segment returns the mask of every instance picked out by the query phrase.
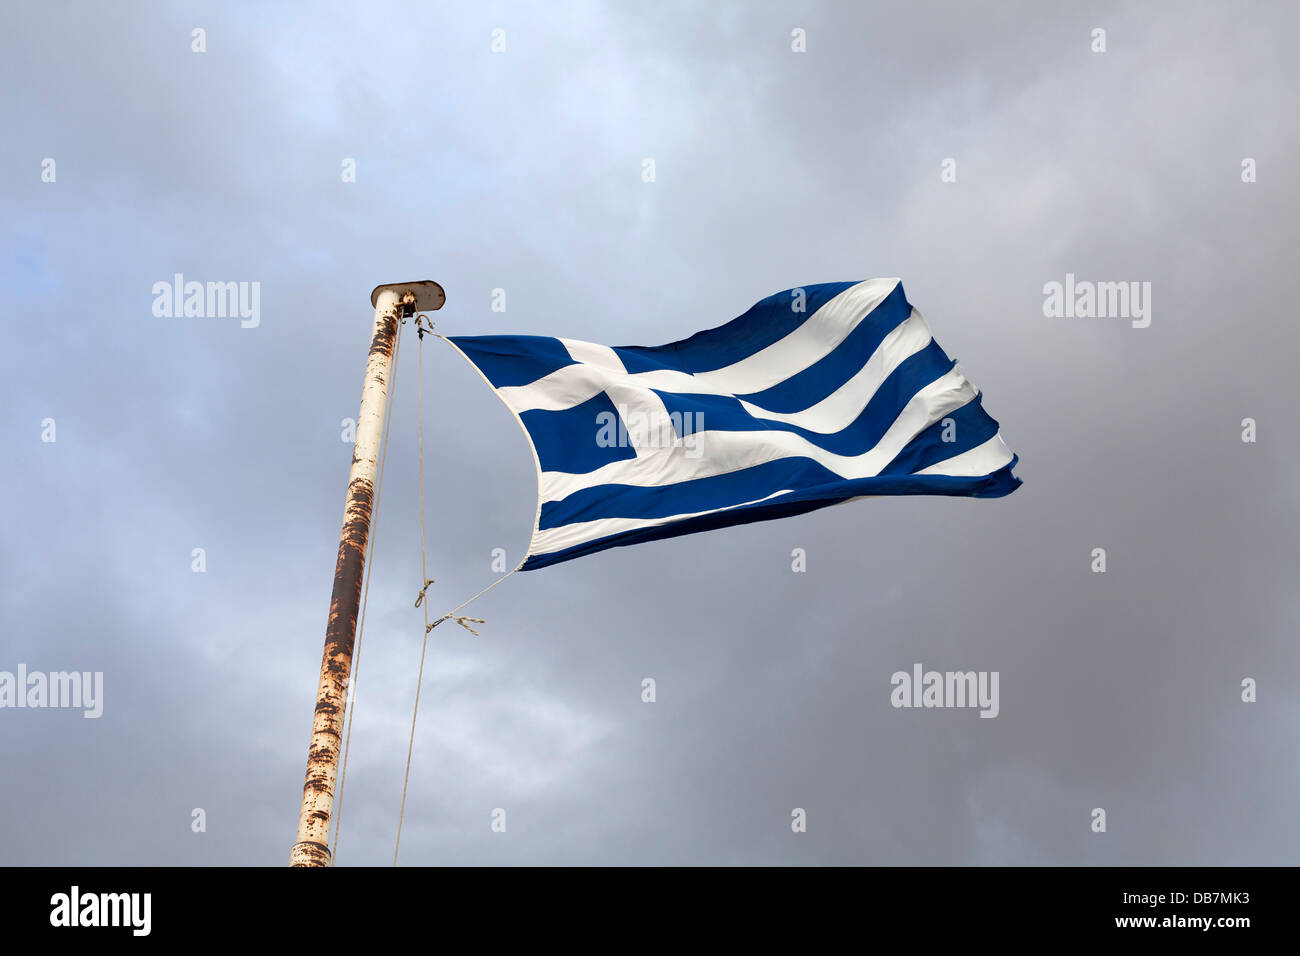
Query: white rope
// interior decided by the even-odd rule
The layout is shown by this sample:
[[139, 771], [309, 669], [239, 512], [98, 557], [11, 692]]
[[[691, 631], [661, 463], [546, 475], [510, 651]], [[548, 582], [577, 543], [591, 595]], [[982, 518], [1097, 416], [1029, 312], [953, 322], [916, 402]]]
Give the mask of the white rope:
[[523, 561], [518, 566], [501, 576], [467, 600], [431, 623], [426, 624], [426, 634], [439, 624], [454, 618], [456, 622], [477, 636], [478, 632], [469, 626], [466, 622], [485, 623], [483, 619], [459, 615], [456, 613], [475, 601], [518, 571], [522, 569]]
[[[427, 554], [425, 540], [425, 519], [422, 426], [423, 333], [427, 330], [420, 325], [423, 316], [416, 316], [416, 326], [419, 333], [417, 393], [417, 439], [419, 475], [421, 565], [423, 582], [414, 605], [423, 608], [425, 627], [423, 638], [412, 719], [394, 852], [393, 865], [397, 866], [415, 734], [429, 633], [439, 624], [452, 619], [477, 637], [478, 633], [469, 623], [485, 623], [483, 619], [456, 614], [461, 610], [521, 569], [527, 558], [511, 571], [503, 575], [458, 606], [434, 621], [429, 621], [429, 604], [426, 599], [429, 586], [435, 582], [427, 574]], [[447, 342], [445, 337], [433, 332], [440, 338]]]

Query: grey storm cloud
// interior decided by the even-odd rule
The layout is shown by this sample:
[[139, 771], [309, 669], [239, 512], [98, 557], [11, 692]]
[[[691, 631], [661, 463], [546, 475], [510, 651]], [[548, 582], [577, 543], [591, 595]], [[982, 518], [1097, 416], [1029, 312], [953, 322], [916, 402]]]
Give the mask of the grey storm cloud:
[[[538, 333], [616, 344], [661, 344], [722, 323], [774, 291], [817, 282], [897, 275], [1021, 455], [1022, 488], [1006, 499], [875, 498], [788, 519], [618, 549], [514, 577], [473, 606], [482, 636], [448, 625], [430, 636], [402, 840], [403, 864], [1289, 864], [1298, 856], [1298, 504], [1292, 260], [1298, 247], [1296, 7], [1286, 4], [526, 4], [103, 5], [84, 2], [12, 6], [0, 37], [0, 290], [6, 519], [0, 554], [0, 670], [103, 672], [103, 711], [0, 708], [0, 861], [17, 864], [284, 864], [293, 841], [348, 464], [341, 423], [356, 413], [375, 284], [429, 277], [448, 290], [437, 324], [447, 334]], [[338, 854], [340, 865], [391, 862], [422, 639], [415, 399], [423, 391], [431, 603], [441, 613], [491, 581], [493, 548], [521, 557], [536, 503], [528, 443], [488, 387], [441, 341], [425, 339], [422, 389], [409, 327], [398, 360], [391, 442], [379, 512]], [[891, 707], [891, 674], [925, 668], [1000, 672], [999, 714]], [[1045, 316], [1044, 285], [1079, 279], [1151, 283], [1151, 323]], [[190, 280], [260, 283], [260, 320], [155, 317], [152, 287], [180, 273]], [[508, 810], [508, 833], [491, 832], [493, 809]], [[1241, 702], [1242, 679], [1258, 681], [1258, 702]], [[807, 833], [791, 833], [792, 809], [807, 811]], [[1258, 442], [1241, 441], [1242, 419], [1258, 421]]]

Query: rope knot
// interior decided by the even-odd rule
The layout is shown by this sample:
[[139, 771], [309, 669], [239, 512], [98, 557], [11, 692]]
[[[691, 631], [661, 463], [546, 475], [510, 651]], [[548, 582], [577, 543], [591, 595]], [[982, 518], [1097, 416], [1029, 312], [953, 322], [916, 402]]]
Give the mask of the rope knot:
[[420, 590], [414, 604], [415, 607], [420, 607], [426, 596], [429, 585], [435, 583], [434, 579], [426, 579], [424, 584]]
[[440, 624], [448, 620], [453, 620], [474, 635], [479, 637], [479, 632], [470, 626], [469, 622], [483, 624], [486, 620], [465, 615], [455, 615], [452, 613], [448, 613], [428, 625], [426, 629], [426, 635]]

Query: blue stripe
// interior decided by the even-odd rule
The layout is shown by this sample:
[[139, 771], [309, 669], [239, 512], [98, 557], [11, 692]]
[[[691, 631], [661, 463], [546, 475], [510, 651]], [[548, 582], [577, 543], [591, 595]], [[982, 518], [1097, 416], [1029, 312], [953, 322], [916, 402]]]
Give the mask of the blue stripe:
[[875, 309], [859, 322], [840, 344], [817, 362], [780, 383], [762, 391], [738, 396], [753, 404], [772, 412], [789, 413], [801, 411], [818, 403], [839, 389], [861, 370], [889, 333], [909, 317], [911, 310], [900, 283]]
[[812, 431], [794, 424], [754, 417], [732, 396], [655, 391], [676, 421], [684, 421], [688, 412], [697, 423], [696, 429], [726, 431], [787, 431], [799, 435], [823, 450], [842, 455], [858, 455], [873, 449], [916, 393], [948, 372], [955, 364], [933, 339], [928, 346], [904, 360], [884, 381], [855, 420], [838, 432], [827, 434]]
[[560, 500], [544, 502], [539, 517], [539, 530], [547, 530], [575, 522], [607, 518], [654, 518], [719, 509], [765, 497], [783, 489], [801, 489], [844, 481], [841, 476], [808, 457], [784, 458], [725, 474], [682, 481], [667, 485], [646, 487], [620, 484], [607, 484], [581, 489]]
[[575, 363], [564, 344], [554, 337], [522, 335], [486, 335], [482, 336], [454, 336], [449, 338], [479, 369], [496, 389], [527, 385], [561, 368]]
[[826, 283], [802, 287], [804, 294], [803, 311], [794, 311], [796, 288], [764, 298], [739, 317], [719, 327], [700, 332], [684, 340], [656, 347], [628, 346], [614, 348], [630, 372], [668, 369], [692, 373], [716, 370], [736, 363], [773, 344], [797, 329], [831, 299], [860, 282]]
[[607, 549], [725, 527], [801, 514], [860, 496], [916, 494], [988, 498], [1005, 496], [1015, 490], [1022, 482], [1011, 473], [1019, 457], [990, 475], [976, 477], [928, 476], [885, 476], [848, 480], [788, 495], [776, 500], [682, 520], [655, 527], [621, 532], [556, 552], [530, 556], [522, 570], [534, 570]]
[[[945, 417], [920, 433], [882, 470], [880, 474], [910, 474], [931, 466], [977, 447], [997, 435], [999, 424], [982, 408], [982, 395], [977, 395], [973, 400]], [[944, 441], [945, 431], [951, 435], [952, 441]], [[951, 426], [944, 425], [951, 419]]]

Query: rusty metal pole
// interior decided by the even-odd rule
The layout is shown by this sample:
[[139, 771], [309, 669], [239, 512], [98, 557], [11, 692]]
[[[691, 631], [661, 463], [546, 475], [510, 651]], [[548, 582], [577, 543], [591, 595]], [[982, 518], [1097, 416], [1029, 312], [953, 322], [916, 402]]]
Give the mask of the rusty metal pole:
[[439, 309], [444, 301], [443, 289], [432, 281], [381, 286], [373, 290], [374, 325], [365, 374], [321, 666], [296, 843], [291, 850], [290, 866], [330, 866], [328, 839], [333, 805], [365, 560], [397, 327], [403, 313]]

